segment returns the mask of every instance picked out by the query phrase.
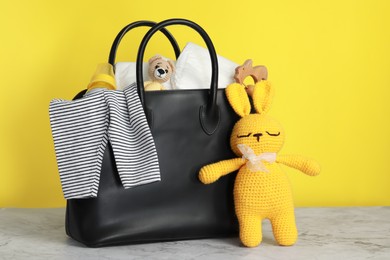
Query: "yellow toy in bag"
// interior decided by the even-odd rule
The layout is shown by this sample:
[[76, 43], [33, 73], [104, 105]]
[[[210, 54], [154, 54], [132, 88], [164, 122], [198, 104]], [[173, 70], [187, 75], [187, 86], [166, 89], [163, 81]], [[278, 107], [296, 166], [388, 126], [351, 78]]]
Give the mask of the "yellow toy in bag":
[[116, 83], [112, 64], [106, 63], [100, 63], [102, 64], [98, 64], [97, 68], [87, 88], [88, 92], [89, 91], [96, 88], [105, 88], [111, 90], [117, 90]]
[[281, 170], [280, 163], [301, 171], [310, 176], [317, 176], [320, 171], [320, 166], [316, 161], [299, 155], [278, 155], [284, 143], [285, 133], [281, 124], [267, 114], [270, 107], [274, 92], [270, 83], [264, 79], [255, 83], [252, 96], [255, 113], [251, 114], [251, 104], [247, 93], [243, 85], [238, 83], [230, 84], [226, 89], [226, 96], [233, 109], [241, 118], [234, 126], [230, 140], [231, 149], [239, 158], [221, 161], [202, 167], [199, 174], [200, 181], [205, 184], [213, 183], [223, 176], [239, 169], [234, 186], [234, 197], [235, 209], [239, 224], [240, 239], [245, 246], [250, 247], [258, 246], [262, 240], [262, 220], [267, 218], [271, 221], [274, 235], [277, 242], [281, 245], [293, 245], [297, 239], [297, 230], [295, 222], [294, 208], [291, 188], [287, 175]]

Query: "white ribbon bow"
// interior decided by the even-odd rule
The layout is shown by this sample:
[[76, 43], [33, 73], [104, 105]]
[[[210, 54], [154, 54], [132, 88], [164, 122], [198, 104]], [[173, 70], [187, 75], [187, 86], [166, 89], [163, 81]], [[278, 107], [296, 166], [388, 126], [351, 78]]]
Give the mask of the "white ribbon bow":
[[237, 146], [240, 151], [243, 155], [242, 158], [248, 160], [246, 164], [248, 168], [251, 172], [255, 172], [260, 171], [268, 173], [269, 171], [265, 166], [263, 162], [264, 161], [271, 163], [275, 162], [276, 160], [276, 153], [261, 153], [260, 155], [256, 155], [252, 149], [248, 146], [244, 144], [238, 144]]

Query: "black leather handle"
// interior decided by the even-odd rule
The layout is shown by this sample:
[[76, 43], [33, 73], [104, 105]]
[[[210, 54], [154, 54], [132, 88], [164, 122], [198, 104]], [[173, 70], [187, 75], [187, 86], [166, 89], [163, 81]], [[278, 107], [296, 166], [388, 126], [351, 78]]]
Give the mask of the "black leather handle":
[[147, 44], [153, 35], [155, 33], [163, 28], [167, 26], [174, 25], [184, 25], [192, 28], [198, 32], [201, 36], [205, 42], [210, 54], [212, 69], [211, 83], [210, 90], [210, 96], [209, 100], [208, 105], [212, 106], [216, 106], [216, 95], [218, 83], [218, 64], [216, 52], [212, 42], [207, 33], [197, 24], [189, 20], [181, 19], [169, 19], [159, 23], [154, 26], [147, 32], [142, 41], [139, 48], [137, 57], [136, 72], [137, 86], [141, 101], [144, 106], [145, 102], [144, 88], [143, 73], [143, 68], [142, 64], [144, 56], [145, 49]]
[[[122, 39], [126, 34], [129, 31], [135, 28], [140, 27], [146, 26], [148, 27], [152, 27], [158, 23], [152, 21], [140, 20], [142, 21], [137, 21], [127, 25], [119, 32], [114, 41], [111, 48], [108, 61], [115, 69], [115, 62], [117, 50], [120, 43]], [[162, 27], [161, 31], [169, 40], [173, 47], [175, 53], [176, 59], [179, 57], [180, 53], [180, 49], [175, 39], [169, 31]]]
[[217, 103], [218, 75], [218, 62], [216, 52], [213, 44], [210, 38], [204, 29], [197, 24], [189, 20], [175, 18], [177, 19], [170, 19], [162, 21], [151, 28], [145, 35], [141, 43], [138, 51], [136, 67], [136, 76], [138, 93], [145, 112], [147, 116], [151, 114], [146, 105], [145, 98], [145, 94], [143, 76], [143, 63], [145, 48], [152, 36], [158, 31], [170, 25], [184, 25], [189, 27], [198, 32], [205, 42], [210, 54], [212, 71], [209, 97], [207, 103], [201, 106], [199, 114], [201, 126], [206, 134], [211, 135], [213, 134], [219, 125], [220, 115], [219, 109]]

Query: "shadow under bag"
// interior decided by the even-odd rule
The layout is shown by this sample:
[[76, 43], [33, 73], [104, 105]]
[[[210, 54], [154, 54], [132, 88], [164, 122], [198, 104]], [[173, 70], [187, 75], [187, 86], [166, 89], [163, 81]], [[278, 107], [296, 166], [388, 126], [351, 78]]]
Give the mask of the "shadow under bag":
[[[233, 201], [233, 186], [235, 174], [224, 177], [218, 182], [205, 186], [198, 179], [198, 173], [201, 167], [210, 163], [234, 157], [229, 144], [231, 130], [238, 118], [228, 103], [223, 89], [217, 90], [218, 74], [218, 66], [216, 53], [212, 43], [206, 32], [198, 25], [190, 21], [182, 19], [170, 19], [159, 23], [140, 21], [128, 25], [119, 33], [112, 46], [109, 61], [114, 66], [116, 50], [122, 38], [129, 30], [141, 26], [148, 26], [152, 27], [143, 38], [137, 55], [137, 88], [141, 103], [146, 114], [155, 143], [160, 167], [161, 181], [128, 189], [124, 189], [119, 176], [110, 142], [104, 152], [97, 197], [86, 199], [67, 199], [66, 218], [66, 232], [72, 238], [88, 246], [94, 247], [136, 243], [218, 237], [236, 235], [238, 230]], [[165, 27], [171, 25], [185, 25], [195, 30], [202, 36], [210, 53], [212, 72], [210, 89], [156, 91], [145, 92], [143, 86], [142, 63], [146, 46], [151, 37], [158, 31], [163, 32], [169, 39], [175, 51], [176, 59], [180, 54], [180, 50], [175, 40]], [[75, 99], [82, 97], [86, 90], [77, 95]]]

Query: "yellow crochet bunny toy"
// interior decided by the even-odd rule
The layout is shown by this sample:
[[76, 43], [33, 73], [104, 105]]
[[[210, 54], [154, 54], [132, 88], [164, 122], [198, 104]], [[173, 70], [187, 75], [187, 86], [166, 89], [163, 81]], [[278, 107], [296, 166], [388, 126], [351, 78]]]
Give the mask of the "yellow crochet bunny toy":
[[299, 170], [308, 175], [314, 176], [319, 174], [320, 168], [317, 162], [308, 158], [297, 155], [277, 155], [284, 143], [285, 133], [281, 125], [274, 119], [268, 116], [267, 113], [270, 107], [274, 91], [269, 82], [264, 79], [255, 84], [252, 97], [254, 107], [257, 113], [251, 114], [251, 104], [245, 89], [241, 84], [233, 83], [226, 88], [226, 94], [229, 102], [233, 109], [241, 118], [235, 125], [231, 134], [230, 143], [232, 150], [239, 158], [225, 160], [202, 167], [199, 174], [200, 181], [205, 184], [213, 183], [221, 177], [239, 169], [234, 186], [234, 197], [235, 209], [239, 224], [240, 239], [245, 246], [250, 247], [258, 246], [262, 240], [262, 230], [261, 224], [262, 220], [267, 218], [271, 221], [274, 235], [277, 242], [281, 245], [293, 245], [297, 239], [297, 231], [295, 221], [294, 208], [291, 188], [287, 175], [281, 170], [280, 163]]

